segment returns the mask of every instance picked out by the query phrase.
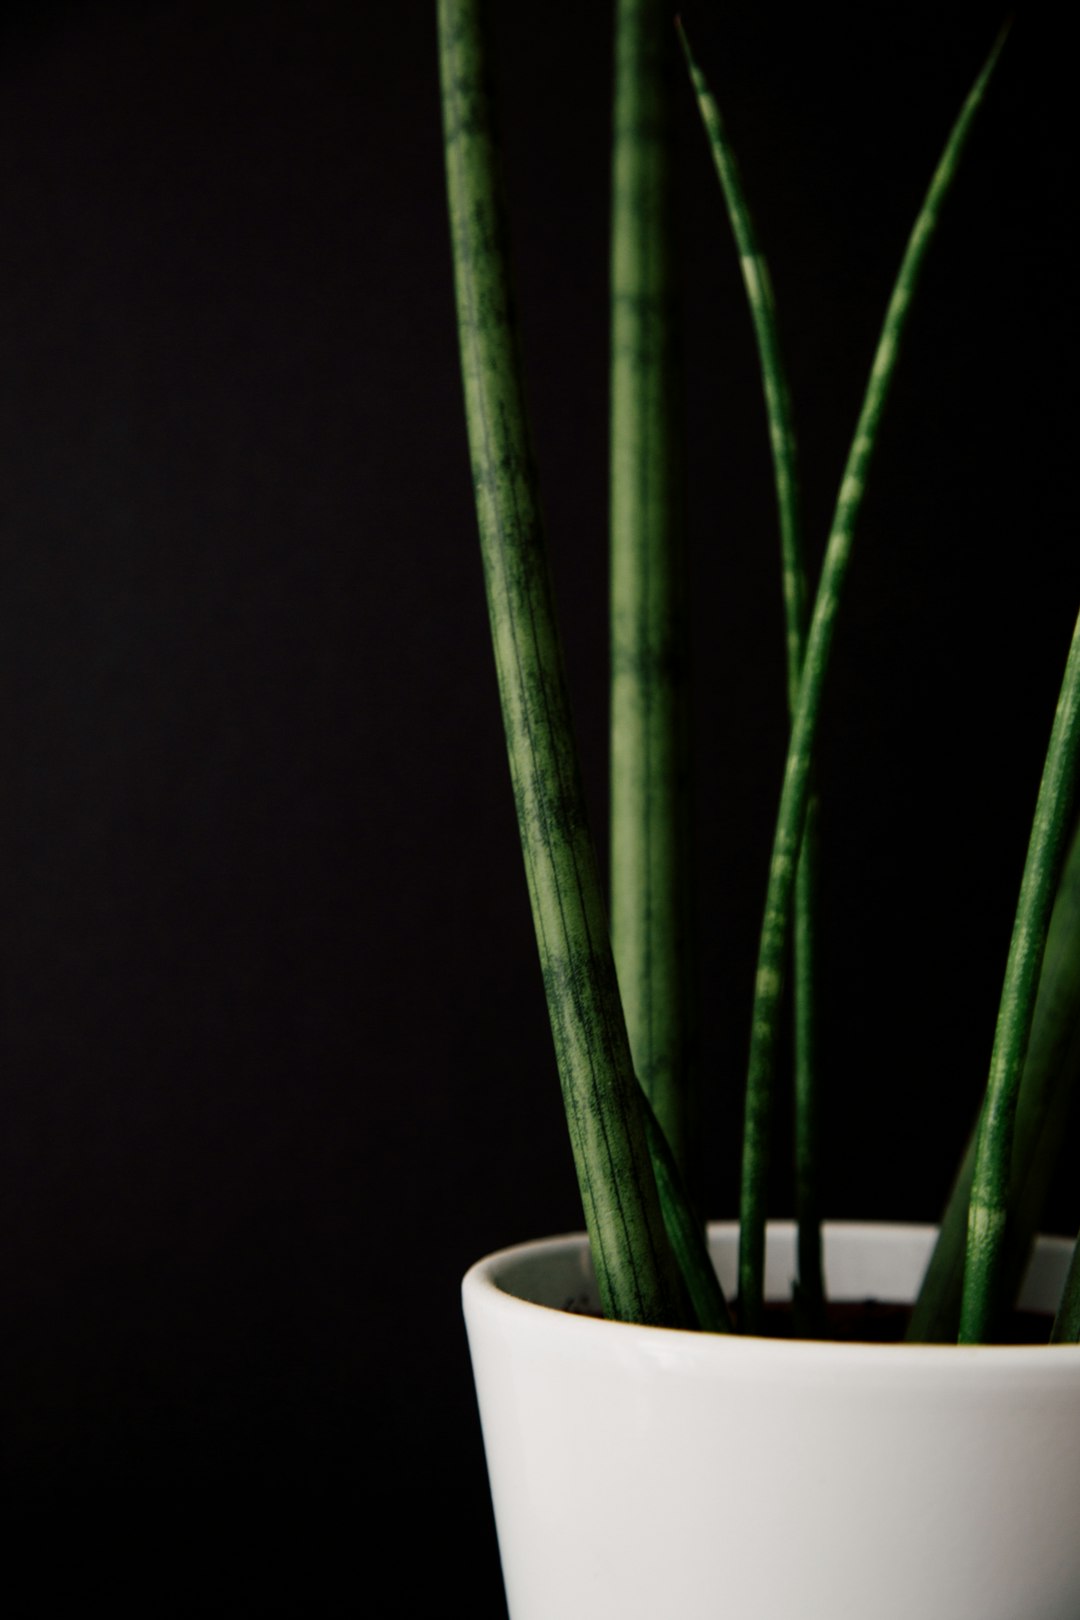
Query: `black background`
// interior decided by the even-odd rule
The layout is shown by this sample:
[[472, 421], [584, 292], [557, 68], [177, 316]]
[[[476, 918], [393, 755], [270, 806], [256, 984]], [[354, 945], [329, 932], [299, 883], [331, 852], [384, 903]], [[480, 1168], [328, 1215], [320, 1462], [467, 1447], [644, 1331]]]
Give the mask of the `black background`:
[[[457, 374], [442, 184], [433, 12], [423, 3], [226, 4], [44, 5], [4, 10], [0, 41], [0, 898], [3, 1481], [10, 1508], [49, 1528], [53, 1571], [84, 1541], [136, 1613], [162, 1612], [192, 1582], [207, 1613], [502, 1614], [497, 1562], [457, 1292], [463, 1268], [487, 1249], [580, 1224], [530, 933], [486, 636]], [[1036, 9], [1022, 9], [924, 281], [875, 470], [840, 628], [822, 751], [828, 1213], [934, 1219], [984, 1075], [1026, 831], [1080, 585], [1072, 467], [1076, 263], [1061, 226], [1075, 188], [1063, 42]], [[726, 112], [773, 270], [801, 431], [808, 528], [817, 557], [893, 271], [948, 125], [998, 26], [993, 5], [838, 9], [700, 5], [683, 14]], [[710, 1213], [731, 1214], [750, 980], [785, 730], [781, 616], [767, 453], [750, 330], [715, 183], [687, 93], [682, 172], [696, 658], [704, 1058], [710, 1081]], [[604, 815], [608, 6], [497, 6], [511, 208], [538, 450], [588, 788], [598, 830]], [[1059, 1190], [1049, 1225], [1080, 1222], [1075, 1183]], [[146, 1547], [159, 1546], [150, 1598], [131, 1595]], [[781, 1144], [774, 1210], [791, 1208]]]

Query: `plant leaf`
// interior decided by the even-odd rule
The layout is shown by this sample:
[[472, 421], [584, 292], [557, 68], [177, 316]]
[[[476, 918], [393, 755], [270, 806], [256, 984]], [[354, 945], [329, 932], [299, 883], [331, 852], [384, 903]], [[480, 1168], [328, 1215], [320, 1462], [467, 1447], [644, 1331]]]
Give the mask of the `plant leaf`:
[[648, 1100], [644, 1098], [646, 1134], [659, 1193], [665, 1227], [677, 1260], [701, 1329], [708, 1332], [731, 1332], [733, 1326], [722, 1288], [711, 1260], [704, 1226], [693, 1207], [671, 1147]]
[[[758, 237], [738, 166], [718, 104], [694, 58], [682, 22], [676, 24], [734, 236], [757, 346], [769, 434], [779, 525], [786, 638], [789, 714], [795, 718], [809, 618], [807, 570], [802, 533], [796, 442], [789, 388], [782, 355], [771, 276]], [[817, 802], [812, 792], [800, 848], [794, 896], [793, 978], [794, 1024], [796, 1204], [798, 1232], [798, 1294], [806, 1314], [822, 1323], [824, 1296], [819, 1188], [815, 909], [818, 859]]]
[[[1080, 1076], [1080, 826], [1078, 822], [1058, 888], [1047, 939], [1017, 1107], [1010, 1182], [1009, 1209], [996, 1310], [1009, 1305], [1019, 1288], [1060, 1154], [1066, 1120]], [[947, 1203], [936, 1243], [911, 1318], [907, 1337], [913, 1342], [950, 1342], [958, 1334], [969, 1208], [975, 1161], [977, 1123]]]
[[770, 1125], [785, 962], [789, 934], [792, 893], [809, 794], [813, 750], [835, 622], [870, 464], [904, 329], [922, 266], [1005, 35], [1001, 32], [952, 129], [911, 234], [891, 296], [839, 492], [814, 608], [790, 741], [772, 851], [755, 981], [744, 1127], [740, 1220], [739, 1317], [754, 1332], [762, 1310]]
[[466, 413], [490, 623], [518, 822], [563, 1095], [602, 1303], [607, 1315], [648, 1323], [682, 1325], [690, 1320], [680, 1277], [663, 1224], [615, 975], [599, 873], [586, 819], [545, 551], [512, 304], [483, 28], [479, 0], [440, 0], [438, 11], [448, 194]]
[[611, 668], [610, 883], [613, 944], [635, 1069], [689, 1187], [698, 1180], [700, 1111], [696, 1034], [691, 887], [683, 441], [672, 213], [672, 92], [674, 41], [665, 0], [617, 0], [612, 171], [610, 444]]
[[1080, 619], [1078, 615], [1067, 660], [1038, 797], [1008, 957], [986, 1092], [976, 1142], [959, 1331], [960, 1343], [978, 1343], [987, 1337], [1000, 1288], [1017, 1102], [1030, 1035], [1049, 922], [1080, 770]]

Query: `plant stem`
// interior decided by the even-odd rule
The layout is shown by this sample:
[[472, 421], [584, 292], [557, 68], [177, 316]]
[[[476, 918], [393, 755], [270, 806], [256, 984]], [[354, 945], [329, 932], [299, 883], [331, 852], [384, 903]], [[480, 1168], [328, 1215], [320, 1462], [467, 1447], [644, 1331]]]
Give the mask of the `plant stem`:
[[689, 860], [688, 721], [682, 433], [675, 315], [670, 14], [662, 0], [619, 0], [616, 11], [612, 178], [610, 439], [611, 747], [610, 850], [612, 937], [635, 1068], [689, 1189], [697, 1184], [698, 1117]]
[[[718, 104], [696, 62], [680, 21], [677, 26], [715, 168], [720, 181], [737, 250], [757, 345], [769, 434], [779, 524], [786, 637], [788, 707], [793, 721], [797, 706], [809, 619], [807, 571], [802, 531], [796, 443], [789, 386], [783, 361], [771, 277], [757, 234], [734, 152], [729, 141]], [[795, 888], [793, 958], [795, 1055], [795, 1146], [799, 1292], [803, 1303], [812, 1314], [823, 1302], [817, 1133], [815, 900], [818, 857], [816, 797], [812, 795], [801, 842]]]
[[1078, 616], [1061, 687], [1034, 818], [1011, 941], [977, 1143], [967, 1227], [967, 1246], [959, 1334], [961, 1343], [978, 1343], [986, 1338], [997, 1296], [1007, 1215], [1017, 1098], [1027, 1050], [1048, 928], [1080, 766], [1080, 620]]
[[448, 192], [465, 405], [490, 622], [518, 822], [566, 1112], [603, 1307], [607, 1315], [640, 1322], [679, 1325], [692, 1320], [663, 1223], [614, 970], [599, 872], [587, 825], [543, 538], [511, 296], [480, 0], [441, 0], [438, 9]]
[[998, 38], [953, 127], [912, 232], [889, 303], [840, 488], [815, 603], [788, 752], [770, 866], [755, 983], [744, 1127], [739, 1272], [740, 1325], [754, 1331], [761, 1321], [770, 1125], [781, 999], [793, 887], [810, 786], [812, 756], [835, 621], [873, 451], [906, 320], [930, 241], [1004, 38]]
[[[996, 1307], [1009, 1306], [1021, 1281], [1062, 1146], [1064, 1126], [1080, 1076], [1080, 826], [1078, 822], [1061, 877], [1049, 927], [1017, 1107], [1010, 1177], [1009, 1211]], [[907, 1336], [911, 1342], [946, 1342], [957, 1339], [969, 1209], [975, 1163], [976, 1125], [945, 1208], [938, 1238], [912, 1314]]]

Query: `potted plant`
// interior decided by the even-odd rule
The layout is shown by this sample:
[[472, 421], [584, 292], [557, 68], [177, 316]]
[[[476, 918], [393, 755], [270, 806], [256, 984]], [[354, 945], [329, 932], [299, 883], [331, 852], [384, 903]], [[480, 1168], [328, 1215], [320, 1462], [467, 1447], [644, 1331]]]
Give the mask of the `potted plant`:
[[[1080, 1613], [1080, 1272], [1071, 1243], [1034, 1239], [1076, 1071], [1080, 1009], [1080, 838], [1069, 844], [1080, 758], [1080, 623], [1072, 638], [1038, 794], [984, 1100], [939, 1231], [823, 1227], [815, 1155], [815, 744], [833, 639], [874, 447], [920, 274], [1004, 41], [997, 40], [951, 130], [902, 259], [851, 446], [815, 593], [802, 548], [794, 435], [767, 267], [718, 109], [683, 37], [682, 44], [738, 248], [761, 360], [782, 545], [791, 734], [770, 865], [752, 1008], [738, 1224], [706, 1230], [700, 1215], [696, 1084], [689, 1055], [684, 612], [669, 214], [672, 18], [655, 0], [621, 0], [617, 7], [612, 256], [612, 833], [611, 923], [585, 811], [546, 559], [511, 297], [483, 21], [478, 0], [439, 0], [447, 171], [465, 399], [491, 628], [526, 874], [588, 1239], [558, 1240], [495, 1256], [468, 1274], [465, 1299], [512, 1620], [651, 1615], [819, 1616], [908, 1615], [1043, 1620]], [[791, 983], [796, 1054], [796, 1223], [769, 1227], [765, 1210], [784, 984]], [[841, 1338], [835, 1305], [867, 1299], [915, 1306], [896, 1343], [868, 1343], [878, 1328], [864, 1316]], [[1008, 1313], [1018, 1303], [1053, 1315], [1042, 1346], [1017, 1344]], [[769, 1303], [792, 1296], [793, 1328], [773, 1328]]]

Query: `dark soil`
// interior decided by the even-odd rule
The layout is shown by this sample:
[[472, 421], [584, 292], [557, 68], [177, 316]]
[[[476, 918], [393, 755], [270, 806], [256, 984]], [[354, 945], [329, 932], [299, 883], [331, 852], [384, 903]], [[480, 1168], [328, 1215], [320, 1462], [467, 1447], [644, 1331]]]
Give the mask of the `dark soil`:
[[[861, 1301], [830, 1302], [827, 1306], [825, 1326], [814, 1331], [802, 1324], [797, 1328], [797, 1310], [790, 1302], [766, 1304], [764, 1316], [764, 1337], [781, 1339], [823, 1339], [836, 1342], [867, 1343], [900, 1343], [904, 1338], [911, 1311], [910, 1306], [871, 1298]], [[1053, 1318], [1049, 1313], [1015, 1310], [989, 1342], [1004, 1345], [1046, 1345], [1049, 1341]], [[566, 1301], [564, 1309], [572, 1313], [600, 1318], [601, 1314], [585, 1297]], [[731, 1310], [737, 1324], [737, 1300]]]
[[[826, 1324], [824, 1333], [796, 1332], [796, 1310], [789, 1304], [772, 1304], [765, 1307], [765, 1336], [778, 1338], [819, 1337], [842, 1342], [892, 1343], [903, 1341], [910, 1315], [910, 1306], [871, 1299], [862, 1301], [830, 1302], [826, 1308]], [[1048, 1343], [1053, 1320], [1052, 1315], [1030, 1311], [1013, 1311], [990, 1342], [998, 1344], [1035, 1345]]]

